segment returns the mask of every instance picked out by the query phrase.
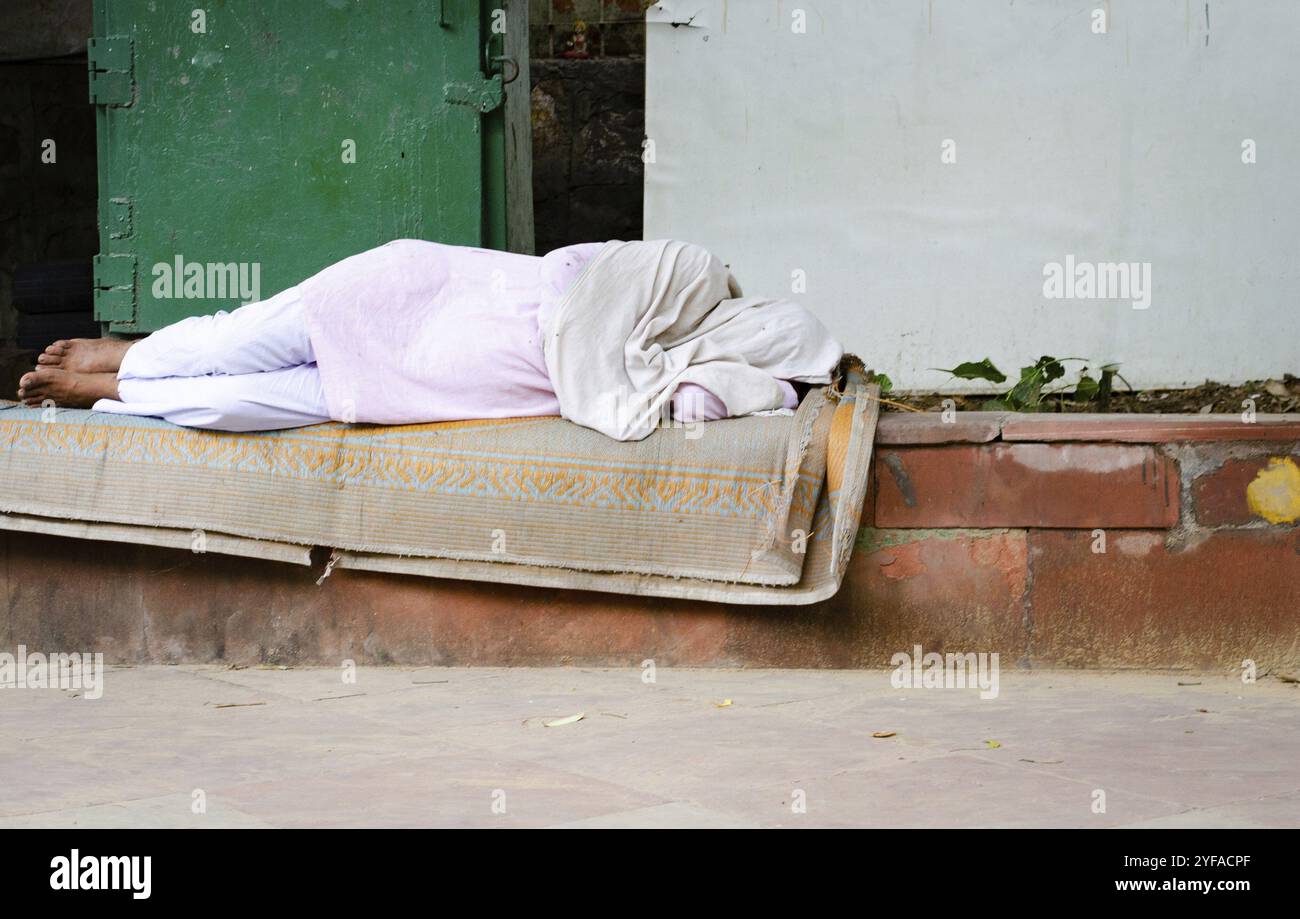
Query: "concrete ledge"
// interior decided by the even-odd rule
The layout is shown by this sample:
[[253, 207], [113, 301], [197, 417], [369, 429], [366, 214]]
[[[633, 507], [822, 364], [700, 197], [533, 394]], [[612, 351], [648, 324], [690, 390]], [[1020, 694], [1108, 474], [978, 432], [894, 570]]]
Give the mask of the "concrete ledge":
[[1101, 551], [1087, 530], [865, 530], [844, 587], [833, 600], [809, 607], [741, 607], [337, 570], [317, 588], [318, 568], [190, 553], [182, 550], [0, 532], [5, 603], [0, 612], [0, 650], [102, 651], [110, 662], [206, 663], [339, 666], [347, 659], [369, 664], [532, 666], [699, 666], [825, 668], [887, 667], [898, 651], [999, 652], [1005, 666], [1130, 667], [1233, 672], [1250, 658], [1261, 672], [1300, 672], [1300, 621], [1294, 587], [1300, 580], [1300, 533], [1283, 531], [1223, 533], [1186, 545], [1160, 531], [1115, 531]]
[[945, 422], [941, 415], [933, 413], [883, 413], [878, 423], [876, 444], [881, 445], [960, 443], [986, 443], [1000, 438], [1002, 427], [1007, 415], [1003, 413], [965, 412], [955, 414], [950, 422]]
[[1001, 438], [1007, 441], [1105, 441], [1136, 443], [1159, 443], [1237, 441], [1271, 442], [1300, 440], [1300, 414], [1259, 414], [1249, 424], [1238, 415], [1142, 415], [1082, 414], [1074, 415], [1016, 415], [1002, 425]]
[[1187, 415], [1058, 413], [1026, 414], [994, 412], [955, 412], [945, 421], [942, 412], [905, 413], [891, 412], [882, 415], [878, 426], [877, 443], [887, 445], [912, 445], [950, 443], [986, 443], [994, 440], [1048, 442], [1065, 441], [1143, 443], [1246, 441], [1300, 441], [1300, 414], [1257, 414], [1253, 423], [1247, 423], [1238, 415]]

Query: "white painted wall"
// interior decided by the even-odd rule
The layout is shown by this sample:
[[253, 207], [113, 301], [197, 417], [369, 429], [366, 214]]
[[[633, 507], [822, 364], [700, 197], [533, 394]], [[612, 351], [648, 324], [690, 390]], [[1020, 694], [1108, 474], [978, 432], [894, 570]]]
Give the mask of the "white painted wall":
[[[937, 386], [947, 375], [929, 370], [988, 355], [1009, 375], [1042, 353], [1116, 361], [1135, 386], [1189, 385], [1211, 378], [1230, 383], [1300, 371], [1300, 0], [913, 0], [665, 0], [648, 13], [647, 130], [656, 157], [646, 170], [645, 238], [676, 237], [702, 243], [728, 261], [748, 294], [790, 295], [792, 271], [806, 271], [808, 292], [794, 296], [822, 317], [846, 344], [903, 388]], [[1045, 299], [1043, 266], [1069, 254], [1082, 261], [1150, 261], [1153, 291], [1146, 311], [1118, 301]], [[1108, 11], [1108, 33], [1093, 34], [1093, 9]], [[1241, 162], [1245, 137], [1257, 142], [1257, 163]], [[944, 139], [956, 141], [956, 163], [940, 162]], [[807, 33], [792, 31], [796, 11], [806, 11]]]

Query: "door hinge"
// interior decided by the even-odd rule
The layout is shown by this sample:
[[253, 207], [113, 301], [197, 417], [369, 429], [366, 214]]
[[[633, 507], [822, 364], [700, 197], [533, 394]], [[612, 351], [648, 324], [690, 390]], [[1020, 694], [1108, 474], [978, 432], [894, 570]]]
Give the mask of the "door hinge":
[[470, 106], [485, 114], [494, 110], [502, 105], [504, 100], [504, 93], [501, 76], [497, 75], [492, 77], [480, 77], [477, 81], [450, 83], [444, 86], [444, 100], [450, 104]]
[[90, 100], [92, 104], [111, 106], [128, 106], [134, 101], [133, 56], [133, 47], [131, 38], [122, 36], [95, 37], [88, 40], [87, 47]]
[[108, 200], [108, 227], [110, 239], [121, 239], [130, 237], [132, 233], [132, 199], [125, 197], [113, 197]]
[[93, 257], [95, 318], [100, 321], [117, 322], [128, 322], [134, 319], [136, 270], [137, 260], [135, 255], [121, 254], [100, 254]]

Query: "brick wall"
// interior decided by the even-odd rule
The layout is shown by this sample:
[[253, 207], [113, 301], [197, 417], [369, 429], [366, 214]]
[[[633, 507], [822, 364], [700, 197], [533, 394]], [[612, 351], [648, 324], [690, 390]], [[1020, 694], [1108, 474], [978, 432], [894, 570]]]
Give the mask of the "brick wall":
[[1155, 667], [1231, 670], [1248, 657], [1264, 668], [1296, 670], [1300, 660], [1300, 417], [1271, 415], [1248, 425], [1235, 416], [1010, 416], [963, 414], [960, 425], [943, 425], [938, 416], [888, 416], [882, 423], [867, 521], [854, 562], [863, 604], [886, 608], [928, 649], [994, 650], [1034, 666]]

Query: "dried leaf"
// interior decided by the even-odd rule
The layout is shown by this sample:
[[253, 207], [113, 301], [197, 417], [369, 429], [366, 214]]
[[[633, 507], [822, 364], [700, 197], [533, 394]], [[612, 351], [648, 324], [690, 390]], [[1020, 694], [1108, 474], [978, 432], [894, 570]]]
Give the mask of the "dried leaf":
[[892, 731], [877, 731], [872, 734], [872, 738], [887, 738], [896, 736], [896, 732]]
[[985, 740], [986, 747], [989, 749], [994, 749], [1001, 748], [1001, 743], [995, 740]]
[[715, 707], [724, 708], [732, 706], [734, 700], [728, 698], [714, 703]]
[[549, 721], [544, 723], [544, 727], [555, 727], [564, 726], [578, 722], [584, 718], [585, 713], [578, 713], [573, 715]]
[[1283, 382], [1276, 380], [1267, 380], [1264, 385], [1264, 390], [1275, 397], [1284, 398], [1291, 396], [1289, 388]]

